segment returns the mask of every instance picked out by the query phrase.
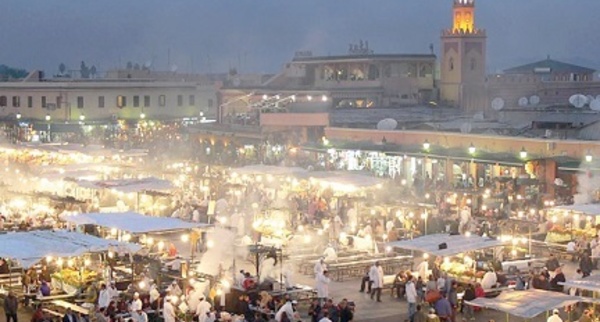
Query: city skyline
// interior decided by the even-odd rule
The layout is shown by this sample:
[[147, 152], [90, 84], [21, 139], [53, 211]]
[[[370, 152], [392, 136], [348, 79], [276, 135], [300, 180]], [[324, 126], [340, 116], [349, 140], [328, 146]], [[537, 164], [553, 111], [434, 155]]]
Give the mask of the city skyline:
[[[254, 2], [229, 0], [214, 2], [201, 2], [188, 0], [174, 1], [167, 7], [157, 0], [121, 2], [114, 0], [100, 2], [79, 2], [31, 0], [27, 2], [8, 0], [6, 14], [0, 25], [5, 32], [0, 35], [0, 41], [7, 46], [0, 54], [0, 63], [28, 69], [43, 69], [49, 74], [57, 73], [59, 63], [65, 63], [69, 69], [77, 69], [82, 60], [102, 71], [123, 66], [130, 61], [141, 64], [152, 63], [153, 69], [164, 70], [177, 66], [178, 71], [224, 72], [232, 66], [243, 72], [274, 72], [291, 59], [296, 51], [310, 51], [319, 56], [346, 54], [349, 43], [367, 40], [375, 53], [428, 53], [432, 43], [438, 56], [440, 30], [450, 27], [452, 1], [424, 0], [415, 2], [382, 0], [375, 5], [359, 0], [344, 1], [343, 8], [338, 2], [290, 1], [283, 3], [272, 1]], [[589, 26], [600, 6], [600, 1], [581, 0], [575, 5], [569, 2], [550, 0], [532, 0], [525, 2], [514, 0], [498, 2], [479, 0], [476, 4], [476, 26], [488, 30], [488, 73], [551, 56], [556, 59], [600, 69], [600, 61], [593, 54], [600, 49], [600, 45], [593, 42], [596, 29]]]

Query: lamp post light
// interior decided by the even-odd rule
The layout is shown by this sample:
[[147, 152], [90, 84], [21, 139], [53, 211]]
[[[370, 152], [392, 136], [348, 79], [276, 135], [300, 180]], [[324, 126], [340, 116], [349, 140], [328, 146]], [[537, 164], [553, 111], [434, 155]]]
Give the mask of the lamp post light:
[[142, 119], [142, 120], [146, 118], [146, 114], [142, 112], [140, 115], [140, 119]]
[[426, 152], [427, 151], [429, 150], [431, 145], [430, 144], [427, 139], [426, 139], [424, 143], [423, 144], [423, 148]]
[[79, 116], [79, 120], [83, 122], [83, 120], [84, 122], [86, 118], [84, 114], [82, 114]]
[[476, 151], [476, 147], [472, 144], [474, 143], [471, 143], [468, 149], [469, 154], [473, 155]]
[[21, 113], [17, 113], [16, 115], [16, 119], [19, 120], [23, 117], [22, 116]]
[[50, 114], [48, 114], [45, 116], [45, 120], [49, 123], [47, 123], [47, 141], [50, 142], [51, 142], [51, 132], [50, 134], [51, 128], [51, 123], [50, 125], [51, 118]]
[[589, 152], [589, 150], [587, 154], [585, 157], [586, 162], [591, 163], [593, 161], [593, 157]]
[[521, 155], [519, 156], [523, 159], [527, 158], [528, 153], [527, 152], [523, 146], [522, 148], [519, 155]]

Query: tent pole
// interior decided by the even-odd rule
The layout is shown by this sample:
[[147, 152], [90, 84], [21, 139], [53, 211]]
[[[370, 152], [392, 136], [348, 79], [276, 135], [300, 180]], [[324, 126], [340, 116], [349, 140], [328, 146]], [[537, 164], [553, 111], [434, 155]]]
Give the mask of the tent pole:
[[506, 322], [510, 322], [509, 319], [509, 314], [507, 311], [506, 316]]

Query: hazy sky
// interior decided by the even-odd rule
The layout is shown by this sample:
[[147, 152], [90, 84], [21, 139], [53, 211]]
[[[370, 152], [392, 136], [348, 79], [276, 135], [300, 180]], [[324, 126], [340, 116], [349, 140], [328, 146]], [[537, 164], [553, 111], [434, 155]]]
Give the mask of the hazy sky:
[[[56, 73], [60, 61], [75, 70], [82, 59], [102, 71], [124, 65], [129, 61], [144, 63], [152, 61], [154, 69], [168, 69], [168, 60], [180, 70], [223, 72], [239, 65], [242, 72], [275, 72], [299, 50], [312, 50], [314, 55], [346, 54], [349, 43], [364, 39], [376, 53], [427, 53], [430, 42], [438, 51], [440, 30], [450, 26], [452, 0], [95, 0], [2, 0], [2, 17], [0, 21], [0, 63], [31, 69], [44, 69], [48, 74]], [[554, 58], [582, 64], [600, 69], [600, 45], [600, 0], [477, 0], [477, 26], [488, 30], [488, 70], [493, 71], [544, 58], [549, 54]]]

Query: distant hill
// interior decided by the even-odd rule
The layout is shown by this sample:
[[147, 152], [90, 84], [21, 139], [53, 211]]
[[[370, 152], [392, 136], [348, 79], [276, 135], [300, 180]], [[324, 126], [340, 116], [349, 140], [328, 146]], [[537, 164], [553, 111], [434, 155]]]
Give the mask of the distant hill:
[[1, 64], [0, 65], [0, 81], [6, 81], [18, 79], [22, 79], [28, 75], [27, 71], [23, 69], [15, 68]]

